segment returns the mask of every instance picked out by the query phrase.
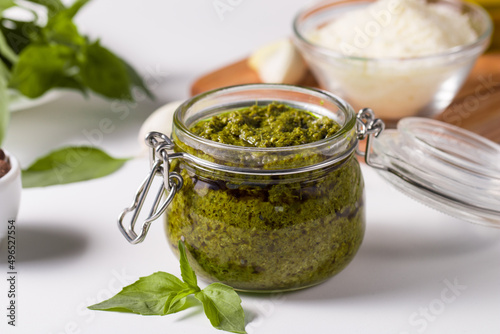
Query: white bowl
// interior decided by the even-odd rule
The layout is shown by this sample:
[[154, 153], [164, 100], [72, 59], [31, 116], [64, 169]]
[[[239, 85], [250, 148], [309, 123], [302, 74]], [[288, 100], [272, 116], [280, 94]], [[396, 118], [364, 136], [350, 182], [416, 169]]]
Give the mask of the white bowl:
[[21, 179], [21, 169], [18, 160], [8, 152], [4, 151], [6, 156], [8, 157], [11, 165], [11, 169], [7, 174], [0, 178], [0, 245], [2, 244], [7, 234], [7, 226], [10, 220], [15, 220], [17, 217], [20, 202], [22, 186]]

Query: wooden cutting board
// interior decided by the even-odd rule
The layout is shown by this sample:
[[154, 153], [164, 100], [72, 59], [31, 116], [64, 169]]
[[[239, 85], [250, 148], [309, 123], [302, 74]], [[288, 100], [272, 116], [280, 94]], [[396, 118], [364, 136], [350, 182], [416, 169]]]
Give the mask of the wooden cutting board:
[[[436, 116], [436, 119], [459, 126], [479, 134], [500, 144], [500, 52], [486, 54], [480, 57], [464, 85], [450, 106], [442, 113]], [[197, 79], [191, 86], [191, 94], [195, 95], [209, 90], [232, 85], [261, 82], [256, 72], [247, 66], [247, 58], [216, 70]], [[318, 83], [310, 71], [299, 85], [318, 87]]]
[[464, 85], [455, 98], [452, 103], [443, 113], [439, 114], [436, 118], [442, 121], [462, 127], [479, 134], [495, 142], [500, 143], [500, 53], [497, 52], [484, 55], [480, 57]]

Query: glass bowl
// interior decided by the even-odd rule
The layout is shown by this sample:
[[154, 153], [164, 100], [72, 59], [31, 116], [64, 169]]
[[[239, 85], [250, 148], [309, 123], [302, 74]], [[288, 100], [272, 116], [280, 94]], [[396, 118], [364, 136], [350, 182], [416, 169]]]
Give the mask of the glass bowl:
[[[311, 34], [349, 11], [365, 7], [374, 2], [369, 0], [350, 0], [344, 1], [330, 0], [314, 4], [298, 13], [293, 23], [294, 41], [322, 87], [345, 99], [356, 109], [368, 106], [374, 110], [376, 114], [387, 122], [395, 124], [397, 120], [409, 116], [431, 116], [444, 110], [451, 102], [467, 77], [476, 60], [488, 46], [492, 32], [492, 22], [486, 11], [477, 5], [451, 0], [432, 0], [427, 2], [448, 7], [467, 15], [478, 37], [474, 42], [431, 55], [407, 58], [367, 58], [350, 56], [319, 45], [311, 40]], [[372, 25], [377, 22], [374, 16], [372, 22], [366, 22]]]

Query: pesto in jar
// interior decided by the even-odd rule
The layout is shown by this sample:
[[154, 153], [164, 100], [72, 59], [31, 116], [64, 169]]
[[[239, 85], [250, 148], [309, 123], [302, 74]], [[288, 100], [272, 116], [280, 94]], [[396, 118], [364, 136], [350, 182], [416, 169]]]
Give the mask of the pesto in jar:
[[326, 116], [318, 117], [306, 111], [293, 108], [284, 104], [272, 103], [266, 106], [255, 105], [247, 108], [217, 115], [196, 124], [190, 129], [193, 133], [201, 137], [225, 144], [240, 146], [261, 147], [278, 147], [302, 145], [324, 139], [333, 136], [340, 128], [339, 124]]
[[[240, 175], [201, 168], [195, 164], [186, 162], [175, 162], [171, 168], [182, 174], [184, 185], [174, 198], [167, 211], [167, 234], [172, 248], [176, 250], [178, 239], [184, 240], [190, 254], [190, 262], [198, 275], [210, 281], [220, 281], [240, 290], [255, 291], [275, 291], [292, 290], [317, 284], [338, 273], [352, 260], [362, 241], [365, 228], [363, 193], [364, 186], [358, 162], [352, 154], [341, 161], [327, 167], [308, 172], [277, 176]], [[311, 113], [282, 104], [273, 103], [265, 106], [253, 106], [224, 113], [196, 123], [189, 129], [192, 133], [215, 142], [232, 145], [251, 147], [278, 147], [302, 145], [334, 136], [341, 127], [329, 117], [318, 117]], [[194, 154], [196, 149], [176, 142], [176, 150]], [[266, 165], [263, 169], [272, 169], [272, 165]]]

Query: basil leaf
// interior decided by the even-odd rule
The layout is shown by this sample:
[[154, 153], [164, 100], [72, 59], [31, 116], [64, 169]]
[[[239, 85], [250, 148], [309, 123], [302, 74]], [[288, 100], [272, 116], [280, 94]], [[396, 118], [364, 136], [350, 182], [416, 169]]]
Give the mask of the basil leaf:
[[235, 333], [246, 333], [245, 329], [244, 312], [241, 306], [241, 300], [237, 293], [230, 287], [221, 283], [212, 283], [201, 291], [196, 293], [195, 297], [202, 302], [206, 316], [208, 317], [213, 327], [223, 330]]
[[40, 96], [50, 89], [57, 87], [65, 87], [78, 89], [85, 91], [84, 87], [75, 79], [72, 70], [76, 63], [74, 50], [68, 46], [57, 44], [42, 45], [40, 44], [30, 44], [22, 52], [17, 63], [12, 70], [12, 76], [10, 82], [10, 87], [18, 90], [24, 95], [31, 98], [35, 98]]
[[49, 18], [47, 24], [43, 29], [44, 35], [49, 42], [54, 42], [68, 45], [81, 46], [85, 45], [86, 40], [79, 32], [72, 20], [82, 6], [83, 6], [90, 0], [79, 0], [74, 2], [70, 8], [64, 10]]
[[36, 161], [28, 168], [22, 171], [22, 182], [24, 188], [39, 187], [76, 182], [98, 178], [108, 175], [119, 169], [129, 159], [116, 159], [111, 157], [103, 151], [93, 147], [66, 147], [52, 152]]
[[132, 84], [142, 90], [150, 99], [154, 100], [154, 98], [155, 98], [153, 94], [149, 89], [140, 75], [136, 72], [134, 68], [122, 59], [121, 59], [127, 70], [127, 72]]
[[171, 314], [183, 310], [189, 306], [187, 303], [187, 297], [192, 294], [197, 292], [190, 288], [188, 288], [178, 293], [175, 296], [170, 302], [170, 305], [168, 309], [166, 314]]
[[46, 39], [50, 42], [52, 42], [69, 45], [83, 45], [87, 42], [84, 37], [80, 35], [76, 26], [73, 22], [70, 16], [64, 11], [57, 14], [50, 18], [46, 26], [42, 30]]
[[123, 62], [118, 57], [108, 50], [100, 45], [98, 40], [92, 44], [88, 45], [85, 54], [86, 61], [81, 66], [81, 77], [84, 84], [94, 91], [109, 98], [132, 100], [130, 89], [131, 80], [128, 75], [127, 69]]
[[185, 301], [178, 300], [175, 305], [171, 305], [174, 298], [181, 292], [185, 291], [186, 287], [182, 281], [173, 275], [163, 272], [157, 272], [149, 276], [140, 278], [138, 281], [124, 288], [115, 296], [105, 301], [88, 307], [89, 309], [94, 310], [125, 312], [135, 313], [145, 315], [163, 315], [180, 311]]
[[1, 32], [0, 35], [0, 55], [5, 58], [5, 59], [11, 63], [16, 63], [18, 59], [18, 57], [14, 51], [12, 49], [8, 43], [5, 37]]
[[31, 43], [40, 40], [41, 32], [41, 28], [33, 22], [27, 21], [21, 21], [10, 19], [2, 18], [0, 21], [0, 29], [1, 33], [5, 36], [7, 42], [12, 50], [17, 54], [18, 54], [27, 46]]
[[180, 263], [181, 275], [184, 282], [189, 286], [195, 290], [194, 292], [200, 291], [200, 289], [197, 284], [197, 278], [193, 270], [189, 264], [187, 257], [184, 243], [180, 240], [179, 239], [178, 246], [178, 247], [180, 255]]
[[1, 17], [1, 12], [15, 5], [15, 2], [12, 0], [0, 0], [0, 15]]
[[11, 76], [11, 74], [7, 66], [1, 60], [0, 62], [0, 76], [4, 81], [4, 85], [6, 85], [6, 90], [7, 88], [7, 83]]

